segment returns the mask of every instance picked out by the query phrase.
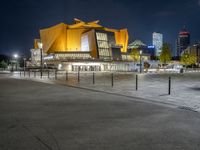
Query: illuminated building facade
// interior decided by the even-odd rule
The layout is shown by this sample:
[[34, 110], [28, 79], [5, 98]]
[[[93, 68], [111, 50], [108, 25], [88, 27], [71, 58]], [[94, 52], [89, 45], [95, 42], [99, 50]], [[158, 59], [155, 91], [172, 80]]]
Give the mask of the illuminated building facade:
[[178, 57], [180, 57], [182, 52], [190, 45], [190, 33], [184, 28], [183, 30], [179, 32], [179, 36], [176, 42], [176, 52]]
[[39, 41], [43, 43], [43, 57], [45, 64], [57, 67], [59, 69], [74, 71], [80, 70], [87, 71], [95, 71], [118, 70], [129, 70], [128, 66], [131, 62], [127, 54], [128, 38], [129, 38], [127, 29], [119, 29], [121, 30], [107, 28], [99, 25], [99, 21], [87, 22], [82, 21], [78, 19], [74, 19], [74, 24], [70, 25], [61, 23], [52, 27], [40, 30], [40, 39], [36, 39], [34, 43], [34, 49], [31, 50], [32, 61], [32, 65], [39, 66], [40, 62], [38, 61], [40, 57], [39, 49], [37, 43]]
[[155, 45], [155, 54], [156, 56], [160, 56], [162, 50], [163, 42], [163, 34], [155, 32], [154, 32], [152, 36], [153, 36], [153, 42], [152, 43], [154, 47]]
[[182, 51], [181, 56], [186, 53], [187, 54], [189, 54], [193, 56], [196, 56], [196, 63], [199, 67], [200, 65], [200, 41], [196, 43], [187, 47], [186, 49]]
[[151, 45], [147, 45], [140, 40], [136, 40], [128, 45], [128, 52], [131, 52], [133, 48], [134, 49], [137, 49], [138, 51], [142, 50], [143, 55], [145, 55], [151, 57], [151, 59], [154, 58], [155, 54], [155, 46]]

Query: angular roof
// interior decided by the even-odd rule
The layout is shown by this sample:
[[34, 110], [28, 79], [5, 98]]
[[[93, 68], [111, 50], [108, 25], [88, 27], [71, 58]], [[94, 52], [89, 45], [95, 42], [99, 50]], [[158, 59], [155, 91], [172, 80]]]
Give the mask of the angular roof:
[[129, 44], [128, 47], [130, 49], [137, 48], [145, 46], [148, 46], [141, 41], [142, 40], [135, 40], [135, 41]]
[[116, 43], [123, 46], [122, 51], [126, 51], [127, 50], [128, 40], [128, 30], [126, 29], [116, 29], [108, 28], [104, 27], [99, 24], [99, 20], [89, 22], [85, 22], [79, 19], [75, 18], [73, 24], [69, 24], [61, 23], [51, 27], [43, 29], [40, 30], [40, 38], [43, 44], [43, 50], [45, 53], [49, 53], [57, 51], [65, 51], [76, 50], [80, 50], [81, 45], [81, 34], [92, 29], [102, 30], [115, 33]]

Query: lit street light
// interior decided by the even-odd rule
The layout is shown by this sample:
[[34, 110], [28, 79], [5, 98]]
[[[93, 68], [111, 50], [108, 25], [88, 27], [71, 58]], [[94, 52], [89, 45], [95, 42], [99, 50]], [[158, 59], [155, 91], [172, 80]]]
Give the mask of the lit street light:
[[43, 52], [42, 51], [43, 47], [43, 43], [42, 42], [38, 42], [38, 46], [40, 50], [40, 62], [41, 60], [40, 67], [41, 77], [42, 79], [43, 71]]
[[[15, 61], [16, 69], [17, 72], [17, 62], [18, 64], [17, 60], [19, 56], [17, 55], [19, 54], [14, 54], [13, 57]], [[12, 73], [13, 71], [13, 60], [12, 62]]]
[[23, 58], [24, 62], [24, 78], [25, 76], [25, 72], [26, 62], [26, 58]]
[[140, 75], [142, 72], [142, 50], [140, 50]]
[[14, 54], [13, 57], [16, 59], [19, 57], [18, 54]]

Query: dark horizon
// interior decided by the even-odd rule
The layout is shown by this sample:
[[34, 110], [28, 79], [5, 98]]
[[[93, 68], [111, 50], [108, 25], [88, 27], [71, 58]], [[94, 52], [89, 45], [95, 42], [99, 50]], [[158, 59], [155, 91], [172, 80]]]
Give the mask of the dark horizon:
[[172, 0], [164, 1], [154, 0], [146, 2], [145, 0], [109, 0], [111, 1], [102, 0], [101, 2], [94, 0], [87, 0], [83, 1], [79, 0], [66, 0], [68, 1], [61, 0], [53, 1], [41, 0], [43, 1], [35, 0], [22, 0], [18, 1], [10, 0], [2, 0], [0, 5], [1, 17], [1, 29], [2, 29], [0, 37], [1, 41], [0, 54], [12, 55], [14, 53], [18, 53], [21, 55], [30, 55], [30, 50], [33, 46], [33, 40], [39, 37], [39, 30], [63, 22], [69, 24], [73, 23], [73, 18], [78, 18], [84, 21], [89, 21], [100, 20], [100, 24], [106, 27], [115, 28], [127, 28], [129, 32], [129, 42], [133, 42], [133, 40], [138, 39], [147, 44], [152, 44], [152, 32], [158, 32], [162, 33], [164, 37], [164, 41], [170, 43], [174, 50], [175, 41], [178, 36], [179, 31], [185, 26], [191, 34], [191, 42], [193, 43], [198, 40], [200, 40], [200, 16], [197, 15], [200, 13], [200, 0]]

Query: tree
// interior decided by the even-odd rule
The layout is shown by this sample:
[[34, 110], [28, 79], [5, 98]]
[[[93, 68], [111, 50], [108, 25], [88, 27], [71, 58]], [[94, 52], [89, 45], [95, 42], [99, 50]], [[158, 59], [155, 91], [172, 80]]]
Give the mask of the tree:
[[185, 65], [187, 67], [189, 65], [195, 64], [197, 59], [197, 57], [195, 55], [191, 54], [190, 54], [186, 52], [187, 53], [184, 53], [181, 57], [181, 63]]
[[130, 54], [130, 55], [134, 62], [135, 62], [139, 61], [140, 57], [140, 54], [138, 49], [132, 49], [131, 53]]
[[4, 68], [3, 69], [7, 68], [7, 64], [3, 59], [0, 63], [0, 68]]
[[171, 55], [171, 51], [170, 46], [168, 43], [164, 43], [162, 49], [160, 56], [160, 62], [162, 63], [166, 63], [170, 61], [172, 57]]

